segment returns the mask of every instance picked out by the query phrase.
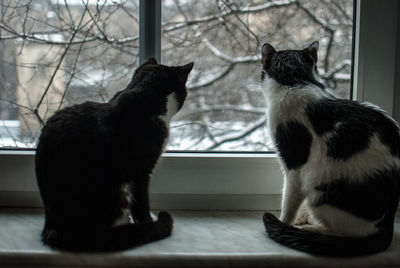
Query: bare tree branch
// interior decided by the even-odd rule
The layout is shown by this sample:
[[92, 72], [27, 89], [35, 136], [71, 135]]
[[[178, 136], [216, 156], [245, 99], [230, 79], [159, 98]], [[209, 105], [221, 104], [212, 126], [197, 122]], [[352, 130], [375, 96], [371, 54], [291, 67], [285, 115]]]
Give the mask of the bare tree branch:
[[238, 14], [253, 13], [260, 12], [274, 8], [285, 7], [295, 4], [297, 4], [298, 0], [276, 0], [278, 1], [273, 1], [263, 4], [255, 6], [247, 7], [243, 7], [238, 9], [226, 11], [220, 14], [216, 14], [200, 18], [194, 20], [179, 22], [167, 22], [162, 25], [162, 31], [165, 32], [175, 31], [183, 28], [188, 26], [212, 22], [231, 15]]
[[232, 64], [245, 63], [249, 63], [258, 62], [261, 60], [261, 56], [260, 55], [248, 56], [238, 57], [234, 58], [225, 54], [219, 50], [214, 46], [205, 38], [203, 38], [203, 42], [206, 47], [216, 56], [221, 59]]
[[330, 25], [321, 19], [319, 18], [314, 14], [299, 1], [296, 1], [296, 3], [299, 9], [303, 10], [314, 22], [320, 26], [326, 31], [332, 33], [335, 31]]
[[334, 78], [334, 75], [341, 71], [345, 68], [351, 66], [351, 60], [346, 59], [339, 63], [328, 71], [328, 72], [320, 74], [323, 79], [329, 80]]
[[78, 31], [76, 29], [80, 28], [84, 18], [87, 11], [87, 6], [85, 6], [85, 8], [83, 12], [80, 20], [78, 24], [78, 25], [73, 32], [69, 43], [62, 54], [54, 71], [47, 85], [34, 110], [34, 113], [38, 120], [43, 126], [44, 124], [44, 120], [39, 114], [39, 109], [52, 84], [57, 73], [66, 55], [72, 44], [72, 42], [74, 38]]
[[199, 114], [213, 112], [225, 112], [230, 111], [234, 112], [247, 113], [258, 115], [265, 115], [266, 111], [266, 109], [264, 108], [244, 107], [229, 105], [215, 105], [211, 106], [204, 106], [200, 109], [184, 113], [183, 113], [179, 116], [183, 118]]
[[222, 71], [214, 75], [210, 78], [206, 79], [203, 79], [202, 81], [195, 83], [190, 84], [186, 87], [190, 90], [196, 90], [210, 86], [223, 78], [231, 72], [234, 66], [235, 65], [231, 63]]
[[[186, 126], [183, 130], [175, 126], [170, 129], [176, 132], [175, 145], [185, 140], [185, 147], [198, 149], [241, 148], [269, 148], [268, 139], [264, 138], [265, 110], [259, 84], [260, 60], [259, 45], [261, 41], [276, 43], [277, 48], [292, 47], [301, 47], [311, 40], [321, 40], [321, 78], [330, 86], [344, 92], [350, 78], [348, 72], [351, 66], [348, 47], [351, 42], [351, 23], [350, 0], [316, 3], [312, 0], [241, 1], [233, 0], [181, 1], [175, 0], [169, 2], [163, 12], [163, 64], [173, 65], [195, 60], [196, 65], [188, 84], [189, 95], [183, 108], [175, 125]], [[131, 70], [137, 63], [138, 50], [137, 19], [138, 10], [134, 3], [127, 1], [110, 4], [105, 1], [92, 5], [85, 0], [80, 5], [72, 5], [66, 0], [54, 4], [53, 0], [43, 1], [43, 9], [37, 9], [37, 0], [27, 0], [22, 4], [6, 0], [1, 3], [0, 44], [15, 44], [21, 55], [18, 61], [12, 61], [0, 54], [0, 63], [8, 61], [17, 69], [18, 76], [24, 77], [16, 84], [18, 98], [10, 97], [8, 103], [15, 105], [23, 112], [18, 115], [21, 124], [25, 124], [33, 140], [38, 134], [35, 118], [42, 124], [46, 117], [65, 106], [85, 100], [105, 101], [117, 90], [124, 87], [131, 76]], [[36, 55], [39, 48], [43, 50], [35, 61], [25, 51], [31, 49]], [[31, 84], [40, 89], [39, 96], [33, 96]], [[45, 85], [34, 81], [45, 77]], [[57, 80], [63, 71], [62, 84]], [[4, 102], [6, 95], [0, 95]]]
[[217, 148], [226, 143], [235, 141], [240, 140], [249, 135], [260, 128], [265, 126], [267, 121], [266, 120], [266, 116], [263, 116], [263, 117], [256, 121], [250, 124], [249, 125], [248, 127], [243, 130], [239, 132], [224, 138], [211, 146], [206, 149], [208, 150], [213, 150]]

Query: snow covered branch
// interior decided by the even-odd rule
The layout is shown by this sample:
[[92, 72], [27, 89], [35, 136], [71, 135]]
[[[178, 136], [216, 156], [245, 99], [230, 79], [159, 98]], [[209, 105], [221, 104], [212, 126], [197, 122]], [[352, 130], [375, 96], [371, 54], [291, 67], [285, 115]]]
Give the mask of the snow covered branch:
[[225, 54], [219, 50], [209, 42], [209, 40], [205, 38], [202, 39], [204, 40], [202, 40], [204, 44], [214, 55], [223, 60], [232, 64], [245, 63], [251, 63], [255, 62], [260, 61], [261, 57], [260, 55], [256, 55], [239, 57], [234, 58]]
[[214, 139], [216, 141], [213, 145], [208, 147], [207, 150], [213, 150], [217, 148], [226, 143], [235, 141], [240, 140], [266, 125], [266, 116], [263, 116], [258, 120], [249, 124], [249, 126], [242, 130], [237, 133], [230, 135], [226, 136], [222, 139], [218, 141], [214, 136]]

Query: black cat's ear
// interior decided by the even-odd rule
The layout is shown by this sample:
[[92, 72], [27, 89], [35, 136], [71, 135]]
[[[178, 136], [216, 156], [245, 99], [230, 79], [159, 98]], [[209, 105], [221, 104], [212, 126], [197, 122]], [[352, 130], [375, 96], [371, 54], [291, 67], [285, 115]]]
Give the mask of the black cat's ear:
[[262, 64], [265, 65], [269, 58], [270, 59], [276, 52], [276, 51], [270, 44], [264, 43], [266, 44], [263, 44], [261, 51], [262, 56], [261, 61]]
[[181, 73], [184, 77], [186, 80], [188, 76], [192, 69], [194, 65], [194, 62], [191, 62], [185, 65], [181, 66], [179, 66], [179, 68]]
[[310, 44], [307, 48], [306, 48], [302, 50], [312, 56], [312, 57], [316, 62], [318, 59], [318, 55], [319, 43], [318, 41], [314, 41], [314, 42]]
[[154, 65], [158, 64], [156, 59], [154, 57], [150, 57], [149, 59], [142, 64], [142, 66], [145, 65], [150, 64]]

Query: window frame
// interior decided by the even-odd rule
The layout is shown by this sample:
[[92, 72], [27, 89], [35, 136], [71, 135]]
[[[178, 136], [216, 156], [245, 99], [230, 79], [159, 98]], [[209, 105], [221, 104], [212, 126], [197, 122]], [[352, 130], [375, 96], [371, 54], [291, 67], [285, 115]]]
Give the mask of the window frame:
[[[282, 185], [282, 177], [276, 153], [181, 153], [165, 152], [161, 158], [153, 176], [150, 190], [153, 209], [211, 209], [238, 210], [280, 209], [280, 196]], [[355, 2], [356, 14], [356, 22], [354, 43], [353, 98], [362, 101], [368, 101], [379, 105], [399, 121], [400, 117], [398, 106], [400, 102], [400, 31], [399, 22], [400, 4], [395, 0], [387, 0], [384, 5], [372, 0], [360, 0]], [[34, 150], [0, 150], [0, 169], [2, 173], [0, 180], [0, 206], [37, 207], [42, 205], [36, 182], [34, 171]], [[147, 2], [147, 11], [154, 9], [150, 24], [146, 23], [146, 32], [152, 35], [140, 40], [142, 49], [140, 53], [141, 62], [153, 54], [159, 61], [160, 57], [161, 27], [161, 0], [140, 0], [140, 17], [145, 15], [143, 2]], [[370, 53], [376, 50], [383, 53]], [[149, 42], [154, 44], [149, 46]]]

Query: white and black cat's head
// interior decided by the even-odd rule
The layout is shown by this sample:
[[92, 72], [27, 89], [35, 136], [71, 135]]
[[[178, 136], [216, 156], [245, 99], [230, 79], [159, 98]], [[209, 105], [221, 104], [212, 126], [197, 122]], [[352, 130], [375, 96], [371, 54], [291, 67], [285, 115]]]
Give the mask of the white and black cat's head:
[[318, 57], [318, 51], [319, 45], [318, 41], [314, 41], [311, 45], [304, 49], [300, 50], [287, 50], [277, 51], [269, 44], [265, 43], [262, 47], [261, 51], [262, 55], [261, 62], [263, 66], [262, 75], [262, 80], [263, 82], [266, 76], [273, 79], [281, 85], [289, 87], [293, 87], [310, 84], [313, 84], [323, 89], [324, 85], [317, 81], [316, 77], [318, 73], [316, 65]]
[[194, 63], [192, 62], [182, 66], [169, 66], [158, 64], [154, 58], [150, 58], [140, 66], [136, 70], [127, 88], [117, 94], [111, 101], [115, 100], [120, 105], [134, 105], [144, 114], [148, 114], [152, 116], [158, 116], [168, 122], [182, 107], [187, 95], [186, 83], [189, 75], [193, 67]]

